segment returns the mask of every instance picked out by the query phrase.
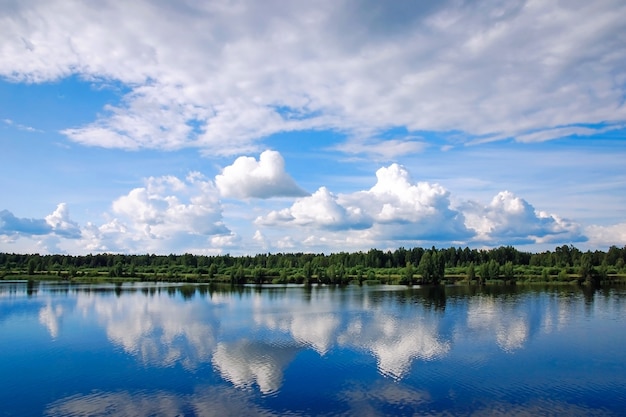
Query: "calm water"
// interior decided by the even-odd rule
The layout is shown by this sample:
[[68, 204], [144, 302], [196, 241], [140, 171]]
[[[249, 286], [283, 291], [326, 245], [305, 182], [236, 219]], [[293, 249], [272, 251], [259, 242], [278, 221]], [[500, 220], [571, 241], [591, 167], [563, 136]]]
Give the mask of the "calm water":
[[381, 415], [626, 415], [626, 291], [623, 287], [588, 292], [575, 287], [536, 289], [446, 287], [440, 290], [398, 287], [301, 288], [297, 287], [225, 289], [203, 286], [149, 285], [143, 284], [89, 285], [2, 283], [0, 287], [0, 416], [105, 416], [344, 415], [372, 416]]

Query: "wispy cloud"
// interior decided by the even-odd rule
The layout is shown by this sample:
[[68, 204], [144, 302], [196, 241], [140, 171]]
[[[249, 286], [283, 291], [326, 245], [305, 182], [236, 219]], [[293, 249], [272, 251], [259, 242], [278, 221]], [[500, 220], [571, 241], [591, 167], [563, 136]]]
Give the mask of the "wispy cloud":
[[2, 119], [3, 123], [8, 126], [11, 127], [15, 128], [22, 131], [41, 133], [43, 132], [42, 130], [29, 126], [14, 122], [12, 119]]
[[[131, 89], [121, 102], [106, 107], [97, 120], [62, 130], [71, 139], [82, 144], [123, 149], [197, 147], [214, 154], [238, 154], [258, 149], [257, 141], [274, 133], [297, 130], [330, 129], [356, 137], [367, 131], [372, 138], [389, 128], [404, 127], [410, 132], [459, 132], [469, 140], [479, 137], [504, 138], [516, 137], [521, 141], [539, 141], [570, 134], [586, 135], [604, 129], [602, 123], [626, 120], [626, 108], [623, 101], [626, 72], [623, 17], [626, 5], [618, 0], [584, 4], [522, 1], [467, 3], [450, 2], [355, 5], [352, 0], [315, 2], [264, 2], [262, 8], [255, 0], [234, 3], [210, 2], [186, 6], [139, 1], [121, 8], [110, 2], [89, 3], [56, 1], [18, 3], [2, 16], [0, 76], [16, 81], [43, 82], [75, 75], [95, 80], [117, 80]], [[390, 158], [401, 153], [419, 151], [419, 141], [391, 141], [387, 147], [373, 143], [368, 151]], [[353, 144], [340, 148], [351, 153], [367, 151]], [[180, 27], [203, 29], [180, 31]]]

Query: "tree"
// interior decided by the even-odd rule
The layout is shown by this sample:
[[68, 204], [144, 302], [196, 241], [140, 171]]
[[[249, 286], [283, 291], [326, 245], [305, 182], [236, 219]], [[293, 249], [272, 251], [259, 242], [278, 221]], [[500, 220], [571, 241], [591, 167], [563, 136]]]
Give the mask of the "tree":
[[208, 273], [209, 279], [213, 279], [215, 276], [217, 272], [217, 267], [215, 263], [211, 263], [210, 267], [209, 265]]
[[490, 280], [495, 280], [499, 278], [500, 272], [500, 265], [497, 261], [493, 259], [489, 261], [488, 266], [488, 275]]
[[254, 269], [253, 273], [254, 283], [257, 284], [262, 284], [264, 280], [265, 276], [265, 272], [263, 268], [257, 265]]
[[475, 278], [475, 266], [473, 262], [470, 262], [467, 268], [466, 272], [467, 280], [469, 281], [473, 281]]
[[598, 270], [599, 279], [602, 281], [606, 281], [608, 278], [608, 266], [606, 261], [603, 261]]
[[427, 282], [431, 282], [433, 278], [434, 272], [434, 265], [432, 261], [432, 256], [429, 250], [422, 255], [418, 268], [419, 272], [422, 277], [422, 281]]
[[406, 266], [404, 269], [403, 283], [408, 285], [412, 285], [413, 283], [414, 270], [412, 265], [411, 262], [406, 262]]
[[514, 278], [514, 267], [512, 262], [511, 261], [507, 261], [504, 265], [503, 270], [504, 278], [507, 280], [513, 280]]
[[488, 278], [488, 263], [483, 263], [479, 266], [478, 275], [479, 276], [478, 283], [479, 285], [483, 285], [486, 281]]
[[34, 275], [35, 273], [36, 266], [36, 262], [34, 258], [31, 258], [28, 262], [27, 267], [27, 271], [28, 275]]
[[118, 261], [114, 266], [109, 269], [109, 276], [112, 277], [122, 277], [123, 275], [124, 269], [122, 261]]
[[239, 264], [239, 265], [237, 268], [235, 275], [235, 280], [237, 284], [244, 284], [245, 282], [245, 272], [243, 266], [244, 265]]
[[359, 265], [356, 270], [356, 276], [357, 280], [359, 283], [359, 285], [362, 285], [364, 278], [364, 271], [362, 266], [360, 265]]
[[579, 276], [581, 280], [585, 280], [590, 279], [593, 271], [593, 267], [591, 263], [591, 258], [589, 253], [586, 253], [581, 256], [579, 268]]
[[288, 282], [288, 277], [287, 270], [286, 268], [282, 268], [280, 272], [279, 279], [279, 283], [282, 284], [287, 284]]
[[308, 261], [304, 264], [303, 271], [304, 277], [307, 282], [311, 280], [313, 274], [313, 270], [312, 265], [310, 261]]
[[436, 249], [433, 248], [422, 255], [418, 269], [423, 281], [429, 283], [437, 284], [444, 278], [445, 272], [445, 260], [443, 254], [438, 253]]

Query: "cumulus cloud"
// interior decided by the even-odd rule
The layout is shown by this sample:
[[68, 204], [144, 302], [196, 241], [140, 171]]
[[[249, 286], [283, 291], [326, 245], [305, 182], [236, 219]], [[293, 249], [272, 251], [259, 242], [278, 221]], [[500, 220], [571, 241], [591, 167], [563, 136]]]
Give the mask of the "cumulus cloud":
[[288, 208], [272, 211], [255, 219], [256, 226], [293, 231], [290, 235], [292, 242], [296, 237], [295, 232], [301, 231], [300, 244], [312, 247], [348, 245], [352, 248], [364, 249], [370, 245], [381, 246], [381, 242], [397, 247], [399, 241], [417, 245], [437, 242], [441, 244], [479, 243], [487, 245], [574, 242], [587, 240], [580, 225], [556, 215], [537, 210], [525, 200], [507, 191], [500, 192], [486, 205], [476, 201], [467, 201], [456, 206], [452, 205], [450, 192], [440, 185], [426, 182], [413, 182], [407, 169], [397, 164], [378, 169], [376, 184], [368, 190], [342, 194], [335, 194], [323, 187], [310, 196], [298, 199]]
[[573, 222], [563, 219], [558, 216], [537, 210], [525, 200], [508, 191], [504, 191], [497, 194], [488, 205], [482, 206], [475, 202], [469, 202], [463, 208], [467, 226], [476, 231], [475, 240], [496, 244], [505, 242], [512, 243], [545, 243], [563, 241], [582, 241], [586, 240], [579, 225]]
[[46, 224], [50, 225], [55, 234], [65, 237], [72, 238], [78, 238], [81, 234], [80, 229], [77, 223], [70, 219], [69, 209], [66, 203], [60, 203], [54, 212], [45, 217]]
[[621, 245], [626, 245], [626, 223], [620, 223], [618, 224], [605, 226], [595, 225], [590, 226], [585, 229], [585, 233], [588, 237], [591, 244], [596, 247], [608, 247], [612, 245], [623, 246]]
[[444, 239], [466, 237], [470, 235], [463, 223], [463, 216], [450, 208], [449, 192], [439, 185], [422, 182], [413, 185], [406, 169], [396, 164], [377, 170], [377, 183], [369, 190], [337, 195], [322, 187], [311, 196], [299, 199], [290, 207], [282, 210], [272, 211], [256, 220], [256, 224], [268, 226], [290, 225], [315, 229], [344, 230], [367, 230], [374, 237], [386, 239]]
[[43, 219], [39, 219], [17, 218], [14, 214], [7, 210], [2, 210], [0, 213], [0, 233], [6, 235], [18, 234], [35, 235], [42, 235], [50, 233], [52, 229], [50, 225]]
[[238, 157], [233, 164], [224, 168], [221, 174], [216, 176], [215, 182], [222, 196], [233, 198], [267, 198], [279, 196], [302, 196], [308, 194], [297, 185], [294, 180], [286, 173], [284, 159], [277, 151], [265, 150], [260, 156], [258, 161], [251, 157]]
[[113, 202], [112, 208], [114, 213], [130, 220], [134, 228], [142, 230], [148, 235], [159, 238], [165, 237], [174, 233], [183, 232], [207, 235], [228, 232], [221, 220], [221, 209], [218, 197], [212, 182], [190, 176], [185, 183], [176, 177], [149, 178], [146, 182], [146, 186], [131, 190], [128, 194], [119, 198]]
[[[264, 152], [259, 160], [240, 158], [216, 177], [216, 184], [196, 171], [181, 179], [174, 176], [151, 177], [145, 180], [145, 186], [134, 188], [114, 201], [102, 224], [87, 222], [83, 227], [72, 220], [66, 203], [59, 204], [54, 212], [41, 219], [18, 218], [6, 210], [0, 212], [0, 234], [4, 243], [21, 247], [27, 244], [22, 240], [43, 236], [26, 247], [38, 247], [45, 252], [76, 252], [93, 251], [169, 253], [173, 252], [218, 253], [226, 249], [236, 251], [245, 245], [265, 250], [363, 250], [373, 247], [383, 247], [476, 244], [491, 246], [515, 244], [556, 244], [588, 241], [599, 246], [624, 243], [622, 226], [590, 226], [585, 229], [575, 222], [535, 208], [527, 201], [508, 191], [499, 192], [489, 203], [469, 201], [453, 204], [450, 192], [439, 184], [413, 181], [406, 167], [395, 164], [380, 168], [376, 173], [376, 182], [370, 189], [348, 193], [334, 193], [326, 187], [321, 187], [311, 195], [297, 198], [290, 206], [267, 211], [254, 220], [255, 231], [247, 244], [242, 233], [230, 229], [223, 217], [221, 197], [224, 193], [239, 193], [238, 197], [268, 196], [299, 189], [282, 169], [273, 169], [282, 159], [277, 152]], [[247, 163], [258, 169], [249, 171], [243, 168]]]
[[278, 211], [272, 211], [266, 216], [257, 219], [257, 223], [263, 225], [274, 225], [282, 223], [286, 223], [301, 226], [311, 226], [317, 228], [336, 230], [355, 228], [366, 227], [371, 225], [372, 220], [367, 218], [361, 210], [357, 207], [345, 207], [339, 203], [336, 196], [323, 186], [312, 195], [299, 199], [289, 208]]
[[[227, 227], [222, 220], [222, 208], [218, 192], [212, 181], [205, 179], [199, 172], [192, 172], [184, 180], [173, 176], [151, 177], [145, 180], [145, 185], [134, 189], [114, 201], [111, 208], [113, 217], [100, 226], [90, 223], [83, 228], [83, 236], [86, 246], [92, 250], [109, 251], [143, 252], [150, 250], [159, 252], [168, 251], [192, 251], [198, 253], [210, 247], [211, 239], [217, 236], [228, 236], [229, 243], [237, 239]], [[222, 239], [214, 242], [220, 243], [226, 240]]]
[[35, 236], [55, 234], [61, 237], [70, 238], [79, 238], [81, 234], [80, 229], [77, 223], [70, 219], [68, 206], [64, 203], [60, 203], [57, 207], [54, 212], [48, 215], [44, 219], [22, 218], [17, 218], [14, 214], [7, 210], [0, 211], [0, 235], [15, 236]]
[[[277, 132], [313, 129], [333, 129], [351, 137], [374, 136], [393, 127], [402, 127], [411, 132], [459, 132], [463, 137], [499, 139], [519, 136], [520, 141], [540, 141], [581, 132], [578, 128], [603, 129], [603, 124], [617, 125], [626, 119], [626, 108], [623, 104], [626, 48], [622, 40], [626, 31], [621, 18], [626, 12], [626, 5], [620, 0], [597, 2], [536, 2], [520, 0], [472, 3], [445, 1], [434, 4], [385, 2], [365, 5], [349, 0], [312, 2], [257, 2], [249, 0], [232, 3], [216, 2], [179, 5], [141, 0], [122, 7], [114, 2], [89, 3], [55, 0], [11, 3], [0, 18], [0, 76], [18, 82], [44, 82], [76, 75], [94, 82], [114, 80], [123, 83], [129, 90], [120, 102], [104, 108], [99, 118], [80, 126], [69, 126], [63, 132], [71, 139], [84, 144], [128, 149], [197, 147], [218, 154], [239, 153], [256, 149], [255, 141]], [[397, 143], [396, 152], [415, 152], [415, 144]], [[389, 156], [392, 151], [377, 147]]]

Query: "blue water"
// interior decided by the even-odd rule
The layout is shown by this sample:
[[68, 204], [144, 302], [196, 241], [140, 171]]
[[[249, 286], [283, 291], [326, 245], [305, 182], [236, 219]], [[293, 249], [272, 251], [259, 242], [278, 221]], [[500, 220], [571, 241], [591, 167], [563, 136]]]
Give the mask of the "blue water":
[[262, 415], [266, 416], [491, 415], [626, 416], [626, 291], [623, 287], [597, 290], [568, 287], [535, 288], [487, 287], [412, 288], [383, 286], [335, 288], [329, 287], [286, 287], [242, 288], [143, 284], [103, 285], [0, 283], [0, 416], [193, 416]]

